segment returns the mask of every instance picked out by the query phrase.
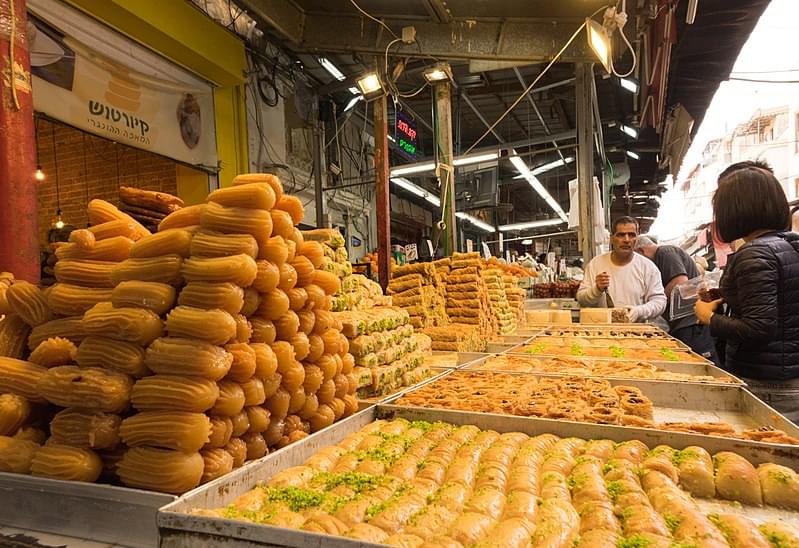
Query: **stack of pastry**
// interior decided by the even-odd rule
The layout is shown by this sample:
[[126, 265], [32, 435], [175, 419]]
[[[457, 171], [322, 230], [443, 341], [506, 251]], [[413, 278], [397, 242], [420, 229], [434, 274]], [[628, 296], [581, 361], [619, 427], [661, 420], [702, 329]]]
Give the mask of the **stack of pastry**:
[[518, 279], [516, 276], [506, 273], [504, 273], [502, 278], [508, 303], [516, 319], [517, 325], [521, 324], [524, 318], [524, 302], [526, 295], [525, 290], [519, 286]]
[[490, 309], [486, 284], [483, 275], [482, 262], [478, 253], [455, 253], [452, 257], [450, 274], [447, 279], [447, 306], [446, 311], [452, 324], [465, 324], [476, 328], [485, 335], [490, 336], [497, 332], [497, 323]]
[[[394, 546], [631, 548], [636, 547], [791, 547], [799, 545], [799, 531], [792, 513], [799, 508], [799, 473], [785, 466], [767, 463], [756, 466], [732, 451], [711, 454], [699, 445], [678, 450], [664, 445], [651, 448], [640, 441], [587, 440], [544, 433], [533, 437], [519, 432], [501, 433], [472, 426], [398, 419], [372, 422], [334, 446], [322, 448], [300, 466], [285, 469], [221, 509], [198, 509], [192, 513], [346, 537], [361, 542]], [[782, 517], [753, 507], [764, 505], [786, 509]]]
[[508, 299], [506, 294], [502, 271], [494, 268], [484, 269], [484, 280], [486, 284], [490, 306], [498, 328], [496, 334], [501, 335], [506, 335], [514, 332], [517, 326], [516, 319], [516, 315], [509, 305]]
[[348, 338], [350, 351], [355, 358], [355, 373], [358, 380], [358, 397], [367, 398], [385, 395], [405, 386], [410, 386], [419, 382], [429, 376], [429, 368], [424, 365], [424, 351], [429, 352], [429, 345], [425, 339], [416, 337], [407, 312], [399, 307], [380, 307], [370, 310], [335, 313], [337, 320], [341, 322], [343, 334]]
[[173, 195], [161, 192], [145, 190], [131, 187], [121, 186], [119, 190], [119, 208], [141, 223], [151, 231], [155, 232], [160, 222], [168, 215], [184, 206], [184, 201]]
[[410, 317], [410, 321], [414, 328], [418, 329], [448, 324], [444, 303], [442, 282], [433, 264], [429, 263], [417, 263], [398, 267], [392, 271], [392, 279], [388, 287], [388, 292], [392, 297], [392, 304], [406, 310]]
[[483, 352], [487, 344], [487, 337], [477, 326], [462, 324], [427, 328], [422, 331], [432, 340], [432, 350], [436, 351], [467, 352]]
[[358, 289], [359, 285], [357, 278], [353, 275], [352, 266], [349, 260], [345, 239], [338, 229], [321, 228], [302, 232], [302, 237], [310, 242], [317, 242], [322, 246], [323, 254], [322, 262], [317, 268], [334, 274], [340, 281], [340, 286], [332, 300], [332, 311], [353, 310], [357, 308], [363, 295]]
[[[161, 331], [161, 320], [156, 316], [136, 312], [117, 318], [109, 313], [115, 269], [128, 257], [136, 242], [149, 234], [148, 230], [112, 205], [101, 200], [92, 200], [87, 207], [92, 228], [72, 231], [69, 243], [61, 244], [56, 250], [55, 276], [59, 282], [44, 292], [30, 283], [19, 281], [7, 288], [4, 301], [13, 313], [5, 318], [0, 329], [5, 340], [2, 353], [11, 357], [0, 360], [1, 392], [7, 392], [0, 414], [0, 422], [6, 422], [3, 435], [14, 434], [8, 427], [9, 416], [18, 412], [17, 435], [28, 436], [27, 442], [44, 442], [48, 423], [51, 436], [45, 447], [32, 452], [29, 447], [14, 447], [19, 441], [2, 440], [8, 451], [17, 450], [30, 457], [13, 463], [0, 454], [0, 469], [66, 480], [96, 481], [103, 468], [101, 457], [113, 460], [119, 440], [118, 431], [121, 415], [128, 409], [133, 375], [142, 375], [147, 371], [141, 364], [142, 346]], [[119, 353], [94, 350], [93, 360], [84, 361], [76, 344], [89, 345], [97, 333], [87, 329], [82, 315], [103, 306], [105, 311], [100, 322], [111, 338], [136, 340], [138, 344], [119, 342], [125, 349]], [[23, 343], [26, 336], [30, 353], [26, 362], [18, 359], [28, 355]], [[27, 421], [29, 428], [18, 428]]]

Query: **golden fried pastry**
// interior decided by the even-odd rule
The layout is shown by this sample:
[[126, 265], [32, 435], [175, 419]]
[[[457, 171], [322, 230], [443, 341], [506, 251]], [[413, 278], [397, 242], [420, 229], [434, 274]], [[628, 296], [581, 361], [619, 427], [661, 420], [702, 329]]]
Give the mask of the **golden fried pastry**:
[[20, 359], [24, 356], [26, 343], [31, 332], [31, 328], [22, 318], [15, 314], [8, 314], [0, 320], [0, 356], [5, 356], [13, 358]]
[[138, 308], [116, 308], [109, 302], [103, 302], [95, 305], [83, 315], [82, 327], [85, 334], [110, 338], [139, 344], [145, 346], [157, 338], [163, 335], [163, 324], [159, 316], [149, 310]]
[[204, 464], [203, 474], [201, 478], [201, 483], [206, 483], [223, 476], [233, 470], [233, 458], [230, 453], [221, 448], [209, 448], [204, 449], [200, 452], [203, 458]]
[[257, 274], [257, 266], [254, 260], [246, 254], [240, 254], [223, 257], [214, 257], [210, 258], [194, 257], [184, 260], [181, 273], [187, 282], [200, 282], [221, 283], [230, 282], [241, 287], [249, 287], [255, 279]]
[[130, 402], [132, 383], [127, 375], [113, 371], [92, 367], [66, 366], [59, 366], [47, 370], [36, 383], [36, 390], [51, 403], [63, 407], [110, 413], [118, 413], [125, 410]]
[[187, 377], [171, 375], [155, 375], [138, 380], [133, 387], [131, 394], [131, 403], [138, 411], [159, 410], [166, 410], [196, 412], [203, 412], [213, 407], [220, 393], [216, 383], [210, 380], [199, 377]]
[[222, 257], [241, 254], [247, 255], [255, 259], [258, 255], [258, 244], [254, 238], [248, 234], [222, 234], [203, 230], [194, 235], [191, 246], [191, 256], [200, 257]]
[[147, 447], [133, 447], [128, 450], [118, 464], [117, 472], [122, 482], [130, 487], [159, 491], [176, 494], [181, 494], [199, 485], [205, 467], [205, 463], [200, 453], [187, 453], [166, 449]]
[[173, 337], [163, 337], [156, 340], [147, 348], [144, 363], [148, 369], [158, 374], [171, 375], [197, 376], [216, 381], [221, 379], [227, 375], [234, 360], [234, 355], [230, 352], [221, 347], [193, 339]]
[[178, 450], [188, 454], [199, 450], [209, 442], [211, 431], [211, 422], [205, 414], [177, 411], [148, 411], [136, 414], [124, 420], [119, 427], [119, 435], [126, 445], [130, 447], [147, 446]]
[[226, 311], [232, 315], [239, 314], [244, 306], [244, 290], [237, 285], [229, 282], [218, 283], [210, 282], [191, 282], [182, 289], [178, 298], [178, 304], [203, 309], [220, 309]]
[[53, 479], [90, 482], [96, 481], [102, 470], [102, 463], [98, 455], [91, 450], [63, 445], [53, 444], [38, 448], [31, 462], [30, 471], [32, 475]]
[[48, 304], [44, 294], [37, 286], [22, 280], [16, 280], [5, 292], [5, 296], [12, 313], [16, 314], [32, 327], [38, 326], [47, 322], [53, 318], [53, 314]]
[[160, 316], [169, 311], [175, 305], [176, 291], [172, 285], [158, 282], [133, 280], [120, 282], [113, 290], [110, 300], [115, 308], [123, 308], [127, 307], [147, 309]]
[[140, 239], [131, 247], [130, 254], [130, 258], [156, 258], [164, 256], [179, 256], [185, 258], [191, 255], [190, 251], [192, 240], [194, 236], [193, 232], [180, 228], [173, 228], [160, 231]]
[[46, 367], [51, 367], [73, 363], [77, 355], [77, 347], [70, 340], [59, 337], [53, 337], [44, 341], [35, 348], [28, 358], [30, 362]]
[[13, 436], [28, 419], [31, 413], [31, 406], [27, 399], [21, 396], [14, 394], [7, 393], [5, 394], [0, 394], [0, 436]]
[[[230, 314], [220, 309], [211, 309], [207, 310], [181, 305], [172, 310], [167, 316], [166, 323], [166, 329], [171, 337], [181, 337], [197, 339], [211, 344], [220, 345], [225, 343], [236, 335], [236, 322]], [[209, 326], [214, 327], [209, 330]]]
[[150, 372], [144, 363], [145, 350], [138, 344], [102, 337], [91, 336], [84, 339], [78, 347], [75, 361], [83, 367], [105, 368], [130, 375], [137, 378], [144, 376]]
[[23, 397], [32, 402], [43, 403], [46, 401], [40, 394], [37, 387], [38, 382], [47, 374], [48, 370], [31, 362], [0, 356], [0, 393], [9, 393], [16, 394]]
[[40, 325], [32, 329], [28, 338], [28, 349], [33, 350], [40, 344], [47, 339], [55, 337], [60, 337], [65, 338], [77, 344], [86, 336], [83, 326], [83, 316], [71, 316], [73, 317], [62, 318], [50, 321]]
[[121, 420], [118, 415], [99, 412], [91, 412], [74, 409], [64, 409], [55, 415], [50, 424], [51, 440], [55, 443], [75, 447], [98, 450], [115, 448], [119, 442], [119, 427]]
[[4, 472], [22, 474], [29, 474], [33, 457], [39, 449], [40, 445], [32, 441], [5, 436], [0, 435], [0, 472]]
[[81, 315], [98, 303], [111, 300], [112, 292], [111, 288], [92, 288], [62, 283], [56, 283], [47, 290], [47, 302], [50, 309], [53, 313], [62, 316], [74, 316]]
[[54, 273], [57, 281], [63, 283], [95, 288], [112, 288], [113, 284], [111, 280], [111, 272], [117, 263], [105, 261], [79, 260], [58, 260], [54, 266]]

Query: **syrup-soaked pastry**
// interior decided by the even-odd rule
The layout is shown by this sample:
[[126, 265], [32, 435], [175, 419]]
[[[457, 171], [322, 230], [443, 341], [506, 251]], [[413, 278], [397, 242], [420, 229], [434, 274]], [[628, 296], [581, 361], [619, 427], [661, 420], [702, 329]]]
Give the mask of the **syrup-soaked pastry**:
[[155, 258], [163, 256], [176, 255], [185, 258], [190, 256], [191, 243], [194, 235], [191, 231], [179, 228], [175, 228], [157, 232], [145, 237], [134, 243], [130, 251], [130, 258]]
[[97, 225], [108, 222], [121, 220], [132, 225], [135, 231], [132, 237], [135, 241], [150, 234], [148, 230], [129, 215], [121, 211], [114, 205], [104, 200], [98, 199], [92, 199], [87, 206], [87, 213], [90, 225]]
[[29, 356], [28, 361], [44, 367], [53, 367], [61, 365], [66, 365], [74, 362], [76, 358], [78, 349], [73, 342], [67, 339], [59, 337], [54, 337], [44, 341], [38, 346], [33, 351]]
[[254, 376], [262, 380], [272, 378], [278, 369], [278, 362], [277, 357], [271, 347], [265, 343], [249, 343], [255, 353], [256, 365]]
[[113, 339], [92, 336], [84, 339], [78, 347], [75, 360], [80, 366], [85, 367], [105, 368], [130, 375], [137, 378], [148, 374], [149, 370], [144, 363], [145, 351], [140, 345]]
[[297, 279], [296, 286], [303, 287], [313, 283], [315, 270], [313, 265], [309, 259], [298, 254], [291, 263], [291, 265], [297, 273]]
[[305, 360], [310, 352], [310, 343], [306, 334], [302, 332], [297, 332], [289, 341], [293, 348], [295, 353], [295, 359], [299, 361]]
[[241, 287], [249, 287], [253, 282], [257, 274], [257, 265], [252, 258], [244, 254], [238, 254], [225, 257], [214, 257], [210, 258], [194, 257], [184, 260], [181, 274], [187, 282], [202, 282], [221, 283], [230, 282]]
[[36, 385], [38, 392], [51, 403], [62, 407], [73, 408], [110, 413], [118, 413], [124, 411], [130, 403], [132, 381], [127, 375], [109, 370], [91, 367], [67, 366], [59, 366], [50, 369], [40, 378]]
[[309, 353], [305, 360], [309, 363], [316, 363], [321, 357], [324, 353], [325, 348], [324, 346], [324, 342], [321, 336], [316, 334], [311, 334], [308, 336], [309, 344]]
[[226, 379], [241, 383], [247, 381], [252, 378], [256, 370], [256, 355], [255, 350], [246, 343], [233, 343], [225, 346], [225, 350], [232, 354], [233, 358], [231, 366]]
[[53, 314], [42, 291], [38, 286], [22, 280], [16, 280], [5, 292], [5, 297], [12, 312], [22, 318], [26, 323], [32, 327], [36, 327], [49, 321], [53, 318]]
[[714, 455], [716, 490], [717, 495], [721, 498], [755, 506], [762, 506], [763, 498], [759, 478], [756, 470], [750, 462], [739, 455], [731, 452], [721, 452]]
[[240, 437], [250, 429], [249, 419], [247, 414], [243, 409], [241, 412], [230, 418], [233, 426], [232, 437], [236, 438]]
[[290, 303], [289, 299], [286, 293], [278, 288], [274, 290], [260, 295], [260, 303], [256, 312], [257, 316], [268, 320], [275, 321], [289, 311]]
[[240, 314], [244, 305], [244, 290], [236, 284], [228, 282], [217, 283], [213, 282], [190, 282], [182, 289], [178, 298], [179, 305], [205, 309], [221, 309], [233, 315]]
[[146, 350], [144, 362], [148, 369], [158, 374], [196, 376], [216, 381], [227, 375], [233, 362], [233, 355], [222, 347], [191, 339], [172, 337], [162, 337], [154, 341]]
[[217, 203], [224, 206], [245, 208], [250, 209], [256, 209], [271, 210], [275, 205], [276, 199], [275, 194], [271, 186], [266, 183], [256, 182], [252, 183], [222, 188], [215, 190], [208, 195], [207, 201]]
[[152, 490], [176, 494], [181, 494], [199, 485], [206, 465], [200, 452], [188, 453], [166, 449], [147, 447], [134, 447], [129, 449], [117, 465], [117, 472], [123, 484], [130, 487]]
[[[117, 219], [90, 226], [86, 230], [94, 235], [95, 245], [101, 241], [116, 237], [124, 237], [132, 240], [138, 238], [135, 224], [123, 219]], [[78, 231], [74, 231], [69, 235], [71, 236]], [[70, 242], [75, 243], [72, 239], [70, 237]]]
[[117, 236], [102, 240], [98, 240], [92, 249], [87, 250], [77, 246], [77, 244], [65, 244], [56, 248], [55, 254], [58, 261], [67, 260], [83, 260], [111, 262], [117, 263], [128, 258], [134, 241], [133, 239], [123, 236]]
[[48, 437], [48, 434], [40, 428], [35, 426], [21, 426], [13, 436], [13, 438], [21, 440], [33, 442], [39, 445], [44, 444]]
[[793, 548], [799, 546], [799, 527], [782, 521], [766, 522], [759, 526], [760, 531], [764, 534], [772, 545], [776, 548], [780, 548], [784, 547]]
[[314, 273], [313, 284], [319, 287], [324, 291], [326, 295], [335, 295], [341, 288], [340, 279], [333, 273], [321, 270], [316, 270]]
[[271, 236], [280, 236], [287, 240], [289, 240], [293, 234], [294, 224], [290, 214], [285, 211], [275, 209], [271, 211], [271, 215], [272, 229]]
[[234, 318], [236, 325], [236, 334], [228, 343], [246, 343], [250, 341], [252, 337], [252, 324], [243, 314], [236, 314]]
[[256, 261], [257, 267], [257, 274], [253, 282], [252, 286], [260, 292], [263, 293], [267, 293], [276, 289], [280, 281], [280, 276], [281, 272], [278, 266], [268, 261], [260, 259]]
[[307, 292], [304, 288], [296, 287], [285, 292], [289, 299], [290, 309], [298, 313], [305, 308], [308, 298]]
[[299, 321], [299, 331], [303, 333], [308, 336], [312, 334], [315, 325], [316, 317], [313, 311], [304, 310], [296, 311]]
[[112, 289], [108, 288], [93, 288], [61, 283], [56, 283], [47, 290], [47, 303], [51, 311], [55, 314], [62, 316], [72, 316], [81, 315], [98, 303], [102, 302], [111, 301]]
[[771, 463], [766, 463], [760, 465], [757, 469], [764, 501], [768, 505], [780, 507], [795, 510], [799, 510], [799, 475], [793, 470], [787, 467]]
[[29, 474], [33, 457], [39, 449], [40, 445], [32, 441], [0, 435], [0, 472], [23, 474]]
[[230, 417], [213, 416], [209, 417], [210, 423], [210, 430], [209, 439], [205, 446], [207, 448], [220, 448], [225, 446], [231, 439], [233, 430], [233, 425]]
[[248, 380], [240, 384], [244, 392], [245, 398], [245, 406], [255, 406], [263, 404], [266, 399], [263, 380], [253, 377]]
[[312, 432], [316, 432], [332, 424], [335, 419], [335, 415], [331, 407], [326, 404], [320, 404], [316, 414], [309, 418], [310, 427]]
[[737, 514], [711, 514], [708, 517], [722, 533], [729, 544], [731, 548], [772, 548], [772, 544], [768, 540], [755, 523], [748, 518]]
[[135, 308], [116, 308], [109, 302], [103, 302], [97, 304], [84, 314], [82, 322], [84, 334], [104, 337], [136, 343], [145, 346], [157, 338], [163, 335], [163, 324], [159, 316], [147, 309]]
[[196, 412], [203, 412], [213, 407], [220, 393], [216, 383], [210, 380], [198, 377], [191, 377], [168, 375], [155, 375], [139, 379], [133, 387], [131, 394], [131, 403], [138, 411], [157, 410], [166, 410]]
[[190, 453], [200, 450], [209, 440], [211, 429], [211, 421], [205, 414], [175, 411], [149, 411], [136, 414], [122, 421], [119, 430], [120, 438], [130, 447], [145, 446], [158, 447], [177, 450], [186, 453]]
[[297, 272], [290, 263], [284, 263], [278, 267], [280, 275], [278, 286], [279, 289], [283, 291], [288, 291], [296, 286], [298, 281]]
[[277, 337], [277, 332], [275, 329], [275, 325], [272, 321], [265, 318], [256, 317], [258, 316], [249, 319], [252, 326], [252, 335], [250, 340], [255, 343], [261, 343], [272, 344]]
[[309, 259], [315, 269], [319, 269], [324, 261], [324, 250], [321, 243], [314, 241], [306, 241], [298, 247], [297, 253]]
[[0, 394], [0, 436], [11, 436], [15, 434], [21, 426], [23, 426], [31, 414], [31, 406], [27, 399], [15, 394], [7, 393], [5, 394]]
[[679, 484], [693, 496], [705, 498], [711, 498], [715, 495], [714, 472], [714, 468], [712, 459], [709, 453], [703, 448], [695, 446], [690, 446], [676, 453], [676, 458], [672, 459], [677, 462], [679, 473]]
[[249, 287], [244, 289], [244, 303], [240, 313], [246, 317], [249, 318], [254, 315], [260, 306], [261, 298], [260, 293], [253, 288]]
[[184, 259], [180, 255], [175, 254], [144, 258], [129, 258], [119, 263], [112, 271], [111, 276], [112, 282], [116, 285], [122, 282], [134, 280], [148, 282], [154, 282], [177, 285], [183, 281], [181, 275]]
[[171, 229], [190, 227], [200, 225], [202, 214], [207, 206], [204, 204], [198, 204], [181, 208], [167, 215], [158, 225], [158, 231], [161, 232]]
[[30, 362], [7, 357], [0, 356], [0, 393], [9, 393], [16, 394], [23, 397], [32, 402], [39, 403], [45, 403], [46, 401], [40, 394], [37, 388], [38, 382], [47, 374], [48, 370], [43, 367]]
[[87, 449], [102, 450], [115, 448], [119, 442], [119, 427], [121, 420], [118, 415], [99, 412], [89, 412], [68, 408], [57, 413], [49, 425], [53, 443]]
[[63, 445], [53, 444], [38, 448], [31, 462], [30, 471], [32, 475], [52, 479], [91, 482], [96, 481], [102, 471], [102, 462], [97, 454], [90, 450]]
[[81, 260], [58, 260], [54, 266], [54, 274], [57, 281], [63, 283], [95, 288], [112, 288], [111, 273], [114, 267], [118, 263], [105, 261]]
[[285, 239], [279, 236], [275, 236], [270, 238], [265, 242], [261, 243], [259, 247], [258, 259], [266, 260], [278, 266], [278, 267], [283, 264], [288, 260], [288, 248]]
[[245, 442], [239, 438], [232, 438], [224, 448], [233, 458], [233, 467], [237, 468], [243, 465], [246, 460], [247, 454], [247, 446]]
[[283, 341], [289, 341], [299, 332], [299, 318], [294, 311], [289, 310], [274, 321], [277, 339]]
[[236, 323], [232, 315], [220, 309], [211, 309], [207, 310], [181, 305], [172, 310], [167, 316], [166, 323], [166, 329], [170, 336], [177, 337], [193, 338], [213, 344], [220, 345], [225, 343], [236, 335]]
[[288, 415], [291, 395], [284, 387], [280, 387], [274, 394], [265, 401], [264, 407], [270, 411], [272, 420], [279, 420], [284, 419]]
[[205, 229], [227, 234], [249, 234], [255, 238], [260, 248], [270, 238], [272, 230], [272, 218], [269, 211], [265, 210], [223, 206], [215, 202], [209, 202], [202, 214], [201, 226]]
[[61, 318], [47, 322], [36, 327], [31, 330], [27, 340], [29, 349], [33, 350], [40, 344], [47, 339], [55, 337], [60, 337], [65, 338], [77, 344], [86, 336], [83, 326], [83, 316], [72, 316], [74, 317]]
[[270, 421], [270, 412], [266, 409], [259, 405], [245, 407], [245, 411], [247, 414], [250, 426], [248, 432], [263, 433], [268, 428]]
[[223, 476], [233, 470], [233, 458], [230, 453], [221, 448], [207, 448], [200, 451], [204, 464], [203, 474], [201, 478], [201, 483], [206, 483]]
[[283, 193], [283, 188], [279, 178], [273, 174], [257, 173], [239, 174], [233, 179], [232, 184], [234, 186], [251, 184], [252, 183], [266, 183], [271, 187], [275, 195], [276, 200], [282, 199]]
[[160, 316], [169, 311], [175, 305], [176, 288], [166, 283], [131, 280], [119, 283], [113, 290], [110, 300], [115, 308], [123, 308], [127, 307], [148, 309]]
[[31, 330], [30, 326], [18, 315], [9, 313], [0, 319], [0, 356], [5, 356], [13, 358], [20, 359], [24, 356], [26, 343]]
[[207, 231], [200, 231], [194, 235], [191, 245], [191, 256], [200, 257], [222, 257], [240, 254], [245, 254], [255, 259], [258, 255], [258, 244], [254, 238], [248, 234], [224, 234]]
[[239, 414], [243, 410], [245, 403], [245, 394], [240, 384], [232, 381], [227, 381], [223, 380], [218, 383], [219, 395], [213, 407], [209, 412], [213, 415], [217, 415], [229, 417], [233, 417]]
[[75, 244], [80, 248], [85, 250], [89, 250], [93, 248], [96, 242], [96, 239], [94, 233], [87, 229], [78, 229], [71, 232], [69, 236], [68, 241]]
[[248, 432], [241, 437], [242, 441], [246, 444], [247, 450], [246, 460], [254, 460], [262, 457], [268, 453], [268, 447], [262, 435], [258, 433]]

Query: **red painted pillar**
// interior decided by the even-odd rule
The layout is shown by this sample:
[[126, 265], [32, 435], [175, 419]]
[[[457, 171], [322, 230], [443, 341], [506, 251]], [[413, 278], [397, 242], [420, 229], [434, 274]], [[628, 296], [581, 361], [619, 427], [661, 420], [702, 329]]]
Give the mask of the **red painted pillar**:
[[375, 152], [374, 158], [376, 185], [376, 201], [378, 249], [378, 266], [379, 282], [385, 292], [389, 282], [391, 270], [390, 219], [389, 163], [388, 155], [387, 126], [388, 109], [385, 95], [373, 101], [374, 111], [374, 130]]
[[[38, 208], [35, 175], [36, 156], [29, 52], [27, 38], [26, 0], [0, 0], [0, 271], [10, 271], [18, 278], [38, 284], [40, 276], [40, 266], [37, 221]], [[9, 87], [6, 76], [13, 73], [14, 77]]]

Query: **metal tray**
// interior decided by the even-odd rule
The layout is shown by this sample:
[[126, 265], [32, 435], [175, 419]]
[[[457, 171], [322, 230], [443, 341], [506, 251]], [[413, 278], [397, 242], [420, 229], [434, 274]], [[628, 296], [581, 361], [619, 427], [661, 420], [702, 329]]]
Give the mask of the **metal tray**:
[[491, 354], [496, 354], [500, 353], [511, 352], [515, 350], [523, 347], [524, 343], [504, 343], [488, 342], [484, 353]]
[[[654, 421], [658, 423], [669, 422], [726, 422], [739, 431], [767, 426], [784, 431], [788, 435], [799, 438], [799, 427], [741, 386], [731, 385], [715, 385], [634, 379], [606, 379], [613, 386], [623, 385], [637, 387], [651, 400], [654, 406]], [[385, 402], [408, 406], [397, 401], [402, 397], [419, 389], [421, 385], [389, 399]], [[491, 371], [473, 371], [463, 369], [451, 371], [445, 374], [457, 376], [467, 373], [504, 373]], [[545, 375], [515, 372], [505, 372], [504, 374], [539, 377], [550, 377], [553, 375]], [[799, 446], [768, 443], [769, 445], [794, 448], [799, 455]], [[446, 375], [441, 375], [436, 380]]]
[[[668, 349], [678, 351], [690, 351], [690, 347], [683, 342], [671, 337], [666, 337], [650, 338], [625, 335], [622, 340], [660, 341], [661, 342], [666, 341], [673, 342], [676, 346]], [[606, 340], [618, 339], [619, 337], [604, 336], [596, 335], [582, 335], [573, 338], [585, 339], [592, 343], [591, 346], [598, 346], [609, 347], [613, 345], [601, 344], [594, 344], [597, 339]], [[535, 344], [541, 342], [545, 342], [544, 338], [551, 337], [568, 339], [572, 337], [566, 335], [562, 336], [558, 335], [549, 335], [543, 332], [538, 335], [529, 339], [525, 344]], [[647, 346], [646, 349], [658, 349], [656, 348]]]
[[[435, 363], [429, 363], [430, 366], [436, 369], [456, 369], [486, 356], [486, 353], [461, 352], [449, 351], [433, 351], [432, 353], [433, 357], [438, 357], [451, 356], [454, 360], [445, 364]], [[427, 362], [427, 357], [425, 361]]]
[[[636, 358], [621, 358], [605, 357], [583, 356], [556, 355], [554, 354], [530, 354], [523, 351], [524, 345], [518, 345], [505, 350], [504, 352], [525, 356], [551, 358], [578, 358], [582, 357], [592, 359], [607, 360], [629, 362], [636, 362], [645, 361], [649, 363], [661, 363], [664, 361], [656, 360], [644, 360]], [[666, 363], [676, 363], [700, 365], [708, 364], [712, 366], [713, 362], [694, 352], [689, 350], [673, 349], [673, 352], [678, 355], [683, 354], [689, 354], [697, 358], [697, 361], [666, 361]]]
[[[226, 547], [237, 546], [341, 547], [356, 548], [380, 546], [340, 537], [189, 514], [194, 508], [221, 508], [252, 488], [257, 482], [267, 480], [281, 470], [301, 464], [320, 449], [336, 443], [376, 419], [405, 418], [409, 420], [445, 421], [455, 424], [471, 424], [500, 432], [520, 431], [532, 435], [551, 433], [564, 437], [574, 436], [586, 439], [610, 439], [617, 442], [638, 439], [652, 447], [663, 443], [679, 449], [692, 445], [701, 445], [710, 452], [735, 451], [755, 465], [766, 462], [772, 462], [799, 469], [799, 452], [759, 443], [689, 434], [642, 429], [466, 412], [379, 405], [356, 414], [284, 449], [269, 455], [188, 493], [159, 510], [157, 518], [162, 548]], [[744, 513], [756, 519], [797, 520], [797, 514], [767, 507], [756, 509], [722, 503], [726, 511]]]
[[[742, 380], [727, 372], [709, 363], [692, 363], [661, 361], [651, 361], [650, 363], [665, 371], [685, 374], [707, 376], [717, 378], [728, 377], [732, 382], [694, 381], [657, 381], [664, 383], [682, 384], [686, 382], [695, 383], [703, 385], [712, 384], [719, 384], [724, 386], [737, 385], [746, 385]], [[582, 361], [586, 360], [603, 362], [624, 361], [613, 358], [598, 358], [558, 356], [532, 355], [521, 353], [510, 353], [509, 356], [518, 359], [558, 358], [567, 358]], [[583, 375], [572, 373], [560, 373], [530, 371], [526, 373], [533, 373], [540, 376], [581, 376], [613, 379], [617, 378], [626, 380], [631, 378], [622, 376], [616, 377], [611, 376]], [[509, 372], [496, 369], [480, 369], [482, 364], [496, 356], [487, 355], [482, 358], [471, 362], [458, 369], [470, 369], [500, 372]]]
[[89, 539], [116, 545], [135, 547], [152, 547], [158, 543], [158, 532], [155, 520], [157, 509], [178, 498], [171, 495], [107, 485], [56, 480], [16, 474], [0, 473], [0, 524], [10, 527]]
[[362, 409], [366, 407], [398, 397], [408, 391], [425, 385], [439, 378], [448, 372], [455, 369], [450, 368], [442, 369], [441, 368], [431, 367], [432, 376], [420, 382], [413, 385], [401, 387], [389, 394], [359, 399], [359, 409]]

